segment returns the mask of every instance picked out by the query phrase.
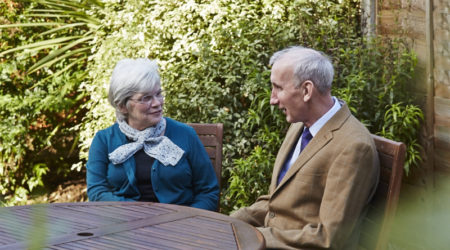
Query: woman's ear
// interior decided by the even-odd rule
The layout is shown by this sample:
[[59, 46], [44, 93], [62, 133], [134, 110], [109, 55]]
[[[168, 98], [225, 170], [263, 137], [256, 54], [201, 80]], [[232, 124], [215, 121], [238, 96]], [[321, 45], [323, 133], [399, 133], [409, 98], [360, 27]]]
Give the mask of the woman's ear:
[[310, 100], [311, 98], [314, 87], [313, 81], [307, 80], [301, 85], [301, 89], [303, 96], [303, 101], [306, 102]]
[[128, 112], [126, 105], [127, 104], [121, 104], [123, 105], [119, 105], [119, 107], [118, 107], [120, 112], [124, 114], [127, 114]]

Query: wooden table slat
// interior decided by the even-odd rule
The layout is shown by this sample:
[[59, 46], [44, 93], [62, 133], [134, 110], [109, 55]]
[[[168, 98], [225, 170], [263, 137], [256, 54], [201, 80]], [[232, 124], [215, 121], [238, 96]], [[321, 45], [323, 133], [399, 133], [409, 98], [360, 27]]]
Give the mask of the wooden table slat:
[[[52, 226], [53, 225], [57, 226], [61, 224], [63, 227], [71, 229], [73, 228], [77, 229], [80, 227], [85, 229], [95, 227], [102, 225], [102, 223], [97, 223], [97, 219], [100, 217], [90, 218], [92, 219], [86, 218], [86, 214], [79, 213], [77, 214], [64, 209], [65, 208], [60, 208], [55, 206], [49, 211], [47, 211], [45, 217], [41, 215], [38, 220], [46, 221], [50, 221]], [[28, 218], [28, 223], [24, 223], [27, 225], [30, 225], [33, 218]], [[25, 216], [23, 217], [29, 216], [33, 217], [34, 216], [27, 213], [21, 215]], [[27, 211], [23, 210], [19, 210], [19, 214]], [[109, 221], [106, 218], [105, 221]]]
[[61, 246], [64, 246], [68, 244], [75, 245], [75, 246], [79, 243], [84, 244], [90, 246], [91, 249], [125, 249], [123, 248], [125, 247], [112, 244], [112, 242], [108, 240], [103, 238], [98, 237], [96, 238], [88, 239], [75, 242], [61, 244]]
[[[230, 247], [237, 248], [235, 243], [229, 243], [219, 238], [221, 237], [215, 237], [202, 234], [197, 230], [187, 231], [174, 231], [169, 229], [173, 229], [169, 225], [165, 224], [164, 225], [160, 225], [142, 228], [141, 230], [150, 233], [150, 235], [168, 239], [169, 241], [173, 242], [179, 241], [185, 244], [189, 244], [195, 246], [199, 246], [206, 245], [210, 242], [210, 245], [218, 247], [217, 243], [218, 244], [222, 242], [228, 246], [227, 249]], [[234, 242], [234, 239], [230, 239], [233, 241]]]
[[[120, 240], [113, 237], [111, 236], [113, 235], [107, 235], [109, 236], [104, 236], [96, 238], [92, 238], [91, 241], [95, 240], [97, 241], [101, 240], [104, 242], [108, 242], [110, 248], [111, 247], [115, 247], [118, 249], [148, 249], [144, 246], [140, 245], [134, 242], [132, 242], [124, 240]], [[84, 242], [86, 241], [82, 241], [80, 242]], [[75, 244], [77, 243], [72, 243]]]
[[179, 232], [177, 233], [182, 233], [188, 235], [202, 237], [208, 237], [212, 240], [221, 240], [226, 241], [234, 238], [233, 236], [233, 232], [230, 224], [229, 226], [228, 224], [229, 230], [217, 233], [217, 231], [208, 230], [208, 228], [200, 227], [192, 227], [192, 225], [196, 225], [195, 224], [191, 224], [191, 226], [180, 227], [181, 221], [176, 221], [178, 222], [171, 223], [167, 223], [160, 225], [152, 226], [154, 227], [163, 230], [165, 230], [173, 234], [174, 233]]
[[192, 223], [196, 223], [194, 224], [199, 226], [197, 227], [204, 228], [208, 228], [208, 231], [212, 231], [220, 233], [220, 232], [224, 232], [228, 233], [232, 232], [232, 230], [230, 226], [230, 222], [206, 220], [204, 220], [208, 218], [198, 216], [191, 218], [181, 221], [180, 220], [180, 224], [187, 224], [188, 227]]
[[145, 218], [145, 216], [134, 216], [131, 214], [125, 214], [123, 210], [120, 210], [120, 208], [104, 206], [100, 206], [95, 208], [89, 207], [81, 207], [72, 211], [74, 211], [85, 214], [91, 216], [98, 216], [112, 218], [113, 220], [122, 221], [126, 221], [135, 220], [143, 218]]
[[67, 250], [68, 248], [57, 246], [53, 246], [49, 247], [43, 248], [43, 250]]
[[0, 246], [3, 245], [11, 244], [17, 242], [17, 239], [12, 238], [8, 235], [3, 232], [0, 231]]
[[[81, 241], [77, 242], [71, 242], [59, 245], [59, 249], [72, 250], [90, 250], [95, 249], [91, 246], [93, 245], [83, 244], [83, 242]], [[111, 249], [110, 247], [109, 249]]]
[[[165, 239], [163, 238], [155, 237], [151, 236], [152, 241], [150, 246], [153, 245], [159, 245], [157, 246], [163, 248], [167, 249], [171, 248], [173, 249], [185, 247], [187, 245], [177, 242], [169, 242]], [[102, 237], [103, 239], [107, 239], [112, 241], [116, 241], [118, 243], [126, 243], [133, 247], [145, 246], [148, 244], [147, 242], [143, 244], [136, 243], [135, 241], [132, 241], [133, 238], [126, 237], [125, 235], [114, 234]]]
[[140, 241], [145, 245], [149, 244], [151, 246], [154, 247], [162, 249], [199, 249], [197, 250], [206, 249], [212, 249], [205, 246], [198, 244], [193, 244], [190, 242], [171, 241], [170, 238], [167, 238], [162, 235], [155, 234], [150, 236], [152, 237], [148, 240], [152, 240], [148, 243], [148, 241]]
[[[33, 214], [28, 214], [28, 218], [24, 213], [23, 217], [25, 221], [22, 226], [25, 225], [33, 226], [33, 222], [35, 221], [39, 223], [50, 222], [52, 233], [60, 232], [61, 233], [67, 233], [73, 231], [87, 229], [86, 225], [80, 224], [80, 221], [86, 223], [83, 218], [78, 218], [80, 219], [75, 218], [71, 219], [70, 214], [65, 214], [66, 216], [57, 213], [57, 210], [53, 209], [51, 214], [47, 212], [45, 215], [41, 214], [36, 216], [35, 218]], [[24, 212], [26, 211], [21, 211]]]
[[103, 213], [105, 214], [83, 211], [82, 209], [78, 210], [75, 210], [68, 208], [56, 206], [51, 209], [51, 216], [55, 218], [53, 219], [68, 221], [75, 224], [83, 224], [89, 227], [95, 226], [101, 226], [107, 224], [120, 223], [126, 221], [125, 219], [117, 217], [107, 213]]
[[[121, 233], [122, 236], [127, 237], [128, 240], [134, 240], [132, 241], [137, 242], [141, 245], [142, 245], [147, 247], [151, 249], [155, 248], [151, 246], [154, 246], [156, 244], [155, 239], [155, 235], [141, 234], [138, 232], [142, 229], [138, 229], [134, 230]], [[158, 245], [158, 247], [163, 247], [163, 245]]]
[[[156, 207], [151, 207], [151, 210], [149, 205], [135, 206], [131, 205], [124, 208], [123, 206], [117, 206], [99, 205], [94, 208], [91, 206], [70, 206], [65, 209], [72, 209], [76, 211], [82, 212], [86, 212], [92, 214], [101, 215], [103, 216], [108, 213], [111, 217], [116, 212], [115, 216], [123, 216], [127, 217], [134, 213], [134, 218], [146, 218], [150, 216], [154, 216], [161, 215], [169, 213], [174, 212], [174, 210], [167, 209], [163, 209]], [[145, 208], [150, 208], [146, 210]]]
[[65, 250], [68, 248], [64, 248], [56, 246], [52, 246], [50, 247], [46, 247], [41, 250]]
[[131, 210], [141, 214], [148, 215], [162, 215], [164, 214], [176, 212], [177, 211], [172, 209], [166, 208], [162, 208], [154, 206], [153, 207], [150, 203], [146, 204], [145, 203], [142, 205], [134, 205], [126, 206], [126, 210], [128, 211]]

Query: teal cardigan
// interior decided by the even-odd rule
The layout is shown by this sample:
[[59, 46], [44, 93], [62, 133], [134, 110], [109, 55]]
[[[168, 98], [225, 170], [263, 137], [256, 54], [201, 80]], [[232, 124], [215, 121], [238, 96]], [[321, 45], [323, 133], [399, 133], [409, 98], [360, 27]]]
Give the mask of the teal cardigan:
[[[219, 191], [218, 182], [210, 160], [194, 129], [187, 125], [165, 117], [167, 123], [164, 135], [185, 151], [182, 157], [175, 166], [165, 166], [155, 159], [151, 173], [152, 186], [156, 196], [161, 203], [167, 203], [183, 205], [215, 211], [218, 203]], [[140, 196], [135, 175], [135, 158], [131, 157], [121, 164], [114, 165], [108, 158], [108, 154], [120, 146], [128, 142], [126, 136], [121, 132], [117, 123], [96, 133], [90, 148], [87, 166], [87, 193], [90, 201], [138, 201]]]

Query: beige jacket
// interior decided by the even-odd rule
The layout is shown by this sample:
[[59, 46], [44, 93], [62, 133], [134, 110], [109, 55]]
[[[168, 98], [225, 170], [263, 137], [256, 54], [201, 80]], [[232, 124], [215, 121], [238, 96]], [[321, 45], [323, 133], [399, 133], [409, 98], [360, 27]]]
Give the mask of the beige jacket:
[[375, 190], [379, 175], [379, 164], [376, 148], [368, 130], [351, 114], [345, 103], [342, 108], [325, 124], [309, 143], [288, 171], [280, 184], [276, 186], [278, 174], [290, 151], [294, 147], [303, 129], [303, 123], [292, 124], [278, 153], [275, 163], [268, 195], [261, 196], [252, 206], [240, 209], [231, 215], [255, 226], [262, 232], [265, 238], [267, 248], [286, 249], [349, 249], [354, 248], [358, 237], [357, 226], [362, 213]]

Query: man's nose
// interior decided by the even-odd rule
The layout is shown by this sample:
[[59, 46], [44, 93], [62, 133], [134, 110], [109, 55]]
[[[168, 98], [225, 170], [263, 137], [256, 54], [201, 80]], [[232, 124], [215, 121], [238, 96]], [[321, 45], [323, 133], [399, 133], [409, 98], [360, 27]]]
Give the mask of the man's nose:
[[278, 99], [276, 94], [272, 89], [270, 100], [270, 104], [273, 105], [277, 105], [278, 103]]

